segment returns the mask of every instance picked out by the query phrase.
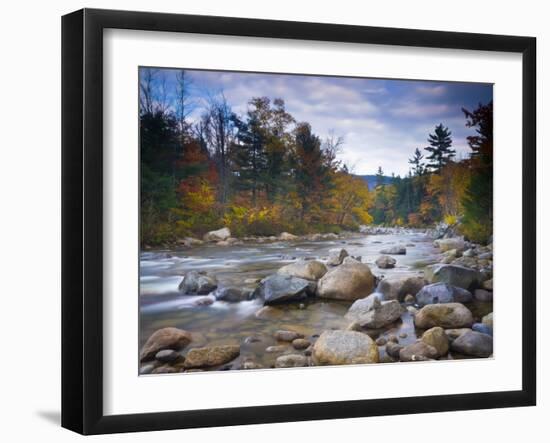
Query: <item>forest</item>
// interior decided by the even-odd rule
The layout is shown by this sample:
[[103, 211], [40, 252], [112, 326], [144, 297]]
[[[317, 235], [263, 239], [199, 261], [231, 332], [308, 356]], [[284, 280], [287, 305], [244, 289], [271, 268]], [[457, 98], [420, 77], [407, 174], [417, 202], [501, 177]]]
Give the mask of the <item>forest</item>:
[[[453, 144], [453, 135], [443, 122], [434, 122], [434, 130], [426, 135], [426, 146], [411, 146], [409, 158], [402, 158], [410, 166], [407, 176], [394, 176], [388, 181], [382, 167], [378, 167], [377, 182], [372, 188], [339, 159], [339, 154], [345, 147], [345, 138], [333, 133], [322, 139], [309, 122], [298, 120], [286, 110], [284, 98], [251, 96], [245, 113], [235, 112], [222, 92], [210, 95], [199, 103], [193, 101], [189, 92], [189, 79], [185, 70], [178, 71], [177, 80], [169, 94], [176, 99], [168, 101], [166, 87], [159, 83], [154, 69], [142, 69], [140, 73], [139, 94], [140, 166], [141, 190], [140, 201], [141, 221], [140, 238], [142, 246], [169, 244], [187, 236], [197, 237], [226, 225], [236, 237], [277, 235], [285, 231], [297, 234], [335, 232], [359, 229], [360, 225], [376, 224], [390, 226], [429, 227], [441, 221], [457, 227], [463, 235], [475, 242], [487, 243], [492, 235], [493, 177], [493, 104], [489, 102], [470, 110], [463, 108], [464, 125], [473, 130], [467, 141], [471, 152], [465, 159], [458, 159]], [[369, 155], [369, 140], [365, 140], [365, 157]]]

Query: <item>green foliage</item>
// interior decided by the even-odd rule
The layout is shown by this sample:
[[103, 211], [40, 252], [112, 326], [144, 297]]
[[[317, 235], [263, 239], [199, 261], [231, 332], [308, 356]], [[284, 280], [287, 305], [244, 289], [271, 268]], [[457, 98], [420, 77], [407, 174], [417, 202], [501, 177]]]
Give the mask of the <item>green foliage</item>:
[[436, 126], [433, 134], [429, 134], [428, 139], [429, 146], [424, 148], [429, 154], [425, 159], [429, 161], [427, 167], [433, 172], [437, 172], [451, 160], [455, 156], [456, 152], [455, 150], [451, 149], [452, 144], [451, 131], [441, 123]]

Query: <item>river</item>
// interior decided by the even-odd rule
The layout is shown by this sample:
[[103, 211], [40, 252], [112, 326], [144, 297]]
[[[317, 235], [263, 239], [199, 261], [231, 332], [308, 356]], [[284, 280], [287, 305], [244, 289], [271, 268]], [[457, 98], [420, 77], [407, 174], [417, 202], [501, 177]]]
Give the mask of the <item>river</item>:
[[[361, 258], [362, 262], [368, 264], [377, 277], [387, 277], [393, 275], [422, 275], [425, 266], [436, 262], [439, 251], [433, 245], [433, 239], [422, 232], [403, 230], [395, 234], [363, 235], [343, 240], [282, 242], [221, 246], [210, 244], [171, 250], [149, 250], [140, 255], [140, 348], [155, 330], [165, 327], [175, 327], [193, 332], [193, 341], [189, 347], [213, 346], [227, 344], [241, 344], [241, 356], [221, 369], [237, 369], [244, 359], [251, 359], [265, 367], [271, 367], [279, 354], [265, 352], [266, 347], [278, 344], [272, 336], [277, 329], [289, 329], [303, 334], [312, 341], [326, 329], [344, 329], [350, 322], [343, 317], [352, 303], [312, 298], [301, 304], [295, 303], [277, 306], [279, 315], [268, 320], [256, 318], [254, 314], [262, 307], [262, 300], [255, 300], [232, 303], [217, 301], [207, 306], [196, 306], [197, 299], [204, 296], [181, 295], [178, 291], [178, 286], [187, 270], [205, 271], [217, 277], [219, 287], [235, 286], [253, 289], [258, 284], [251, 282], [274, 273], [281, 267], [301, 258], [324, 259], [331, 248], [342, 247], [352, 256]], [[401, 321], [383, 332], [383, 336], [400, 335], [400, 345], [414, 342], [417, 338], [411, 315], [405, 311]], [[398, 244], [407, 245], [407, 255], [396, 255], [397, 265], [392, 269], [378, 269], [374, 262], [382, 249]], [[482, 307], [482, 311], [488, 311], [489, 307]]]

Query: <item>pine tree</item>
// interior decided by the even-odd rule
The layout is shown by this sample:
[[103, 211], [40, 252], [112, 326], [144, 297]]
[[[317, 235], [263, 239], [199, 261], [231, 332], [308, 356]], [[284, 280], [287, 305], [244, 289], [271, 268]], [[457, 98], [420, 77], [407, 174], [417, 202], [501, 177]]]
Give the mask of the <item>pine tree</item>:
[[422, 161], [424, 157], [419, 148], [416, 148], [413, 157], [408, 160], [408, 163], [412, 165], [412, 174], [415, 176], [421, 176], [423, 175], [425, 170], [424, 165]]
[[435, 127], [435, 134], [429, 134], [428, 140], [429, 146], [423, 148], [430, 153], [426, 158], [429, 162], [427, 166], [432, 172], [439, 172], [444, 165], [450, 162], [457, 152], [451, 148], [452, 144], [451, 131], [441, 123]]
[[375, 187], [377, 187], [381, 186], [385, 184], [385, 178], [384, 173], [381, 166], [379, 166], [376, 175], [376, 183]]

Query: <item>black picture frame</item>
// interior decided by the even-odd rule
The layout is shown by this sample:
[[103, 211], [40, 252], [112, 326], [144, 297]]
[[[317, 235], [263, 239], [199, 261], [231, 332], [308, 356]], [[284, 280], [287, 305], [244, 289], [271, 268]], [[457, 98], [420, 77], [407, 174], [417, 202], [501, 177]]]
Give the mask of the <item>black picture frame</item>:
[[[62, 21], [62, 426], [83, 434], [94, 434], [325, 419], [525, 406], [536, 405], [536, 75], [536, 38], [524, 37], [311, 23], [173, 14], [84, 9], [63, 16]], [[522, 331], [522, 390], [513, 391], [298, 404], [106, 416], [103, 412], [103, 300], [102, 296], [103, 236], [103, 149], [102, 145], [103, 129], [103, 30], [108, 28], [324, 41], [521, 53], [523, 66], [522, 131], [523, 254]]]

